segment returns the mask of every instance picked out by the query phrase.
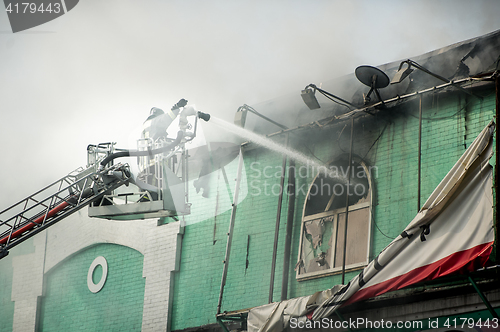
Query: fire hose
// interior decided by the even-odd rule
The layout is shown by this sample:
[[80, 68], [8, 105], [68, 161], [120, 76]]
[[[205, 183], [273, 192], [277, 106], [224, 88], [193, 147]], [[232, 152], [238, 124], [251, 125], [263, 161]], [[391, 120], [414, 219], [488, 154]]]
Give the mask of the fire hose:
[[[171, 142], [165, 146], [155, 149], [141, 151], [135, 150], [126, 150], [111, 154], [102, 160], [99, 167], [100, 170], [104, 169], [108, 163], [117, 158], [123, 157], [136, 156], [140, 157], [141, 156], [149, 156], [158, 154], [172, 150], [176, 146], [181, 143], [181, 142], [184, 137], [184, 133], [182, 130], [177, 133], [177, 137]], [[210, 118], [210, 115], [199, 111], [192, 114], [185, 114], [188, 115], [195, 115], [207, 122]]]

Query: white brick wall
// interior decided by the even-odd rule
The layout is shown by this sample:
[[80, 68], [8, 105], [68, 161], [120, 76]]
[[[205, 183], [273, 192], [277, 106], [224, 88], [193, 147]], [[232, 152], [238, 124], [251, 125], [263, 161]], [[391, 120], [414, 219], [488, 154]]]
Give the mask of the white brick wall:
[[176, 256], [177, 246], [181, 243], [179, 234], [179, 223], [161, 226], [160, 228], [165, 229], [161, 233], [154, 229], [149, 230], [150, 235], [149, 242], [144, 255], [144, 262], [143, 275], [146, 279], [145, 294], [142, 331], [167, 331], [168, 326], [169, 304], [169, 300], [171, 280], [170, 280], [172, 272], [176, 269]]
[[15, 302], [13, 325], [13, 331], [33, 331], [36, 323], [37, 303], [38, 297], [42, 296], [43, 286], [43, 266], [46, 236], [42, 233], [35, 236], [34, 240], [35, 252], [25, 255], [13, 257], [12, 263], [13, 267], [13, 272], [12, 293], [11, 300]]
[[13, 258], [13, 278], [12, 299], [15, 303], [13, 331], [35, 331], [37, 304], [38, 297], [43, 295], [43, 275], [63, 260], [80, 251], [92, 245], [103, 243], [117, 244], [130, 247], [144, 254], [143, 275], [146, 279], [145, 286], [145, 297], [143, 311], [143, 331], [167, 331], [168, 323], [170, 284], [171, 272], [175, 270], [180, 226], [179, 221], [157, 227], [157, 220], [143, 220], [122, 222], [90, 218], [86, 215], [87, 211], [83, 209], [34, 237], [35, 252]]

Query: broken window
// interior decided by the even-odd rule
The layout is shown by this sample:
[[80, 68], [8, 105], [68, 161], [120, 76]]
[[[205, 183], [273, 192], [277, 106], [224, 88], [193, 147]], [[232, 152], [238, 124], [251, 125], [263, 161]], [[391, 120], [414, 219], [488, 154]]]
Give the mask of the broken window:
[[[368, 262], [370, 244], [372, 187], [370, 170], [362, 161], [353, 161], [349, 168], [347, 158], [336, 158], [338, 159], [320, 170], [309, 188], [303, 211], [298, 261], [296, 267], [297, 279], [311, 278], [335, 273], [342, 270], [345, 251], [345, 270], [355, 269], [365, 266]], [[345, 222], [347, 198], [349, 208], [348, 212], [347, 237], [345, 233]], [[346, 245], [344, 249], [344, 238]]]

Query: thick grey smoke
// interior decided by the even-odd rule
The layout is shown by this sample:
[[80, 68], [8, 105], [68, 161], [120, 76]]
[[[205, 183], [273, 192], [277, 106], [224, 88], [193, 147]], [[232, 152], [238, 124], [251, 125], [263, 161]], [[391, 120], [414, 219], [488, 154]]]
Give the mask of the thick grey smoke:
[[[296, 95], [309, 83], [319, 84], [354, 71], [357, 66], [364, 64], [377, 65], [416, 55], [498, 29], [500, 9], [498, 1], [316, 1], [178, 1], [84, 0], [64, 16], [24, 32], [12, 34], [6, 13], [0, 10], [0, 92], [1, 178], [0, 210], [76, 168], [86, 164], [86, 146], [90, 143], [117, 141], [120, 147], [131, 148], [139, 128], [153, 106], [167, 109], [184, 97], [201, 110], [230, 121], [240, 105], [255, 105], [277, 97]], [[208, 123], [203, 127], [209, 140], [224, 140], [218, 128], [214, 131]]]

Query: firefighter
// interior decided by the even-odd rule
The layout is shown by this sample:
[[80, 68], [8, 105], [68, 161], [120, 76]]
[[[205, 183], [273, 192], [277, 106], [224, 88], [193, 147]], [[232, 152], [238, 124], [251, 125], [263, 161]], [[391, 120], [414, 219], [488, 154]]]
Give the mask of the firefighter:
[[[175, 120], [181, 109], [187, 105], [187, 100], [182, 99], [177, 103], [165, 114], [165, 112], [159, 108], [155, 107], [151, 109], [149, 117], [145, 121], [143, 125], [142, 138], [145, 139], [151, 139], [153, 144], [160, 139], [166, 140], [167, 136], [167, 129], [174, 120]], [[155, 175], [155, 160], [151, 156], [150, 158], [146, 157], [139, 157], [138, 162], [140, 172], [137, 178], [138, 183], [148, 184], [156, 187], [158, 184]], [[153, 200], [156, 200], [157, 194], [152, 192]]]
[[179, 113], [182, 107], [187, 106], [187, 100], [182, 99], [176, 104], [165, 115], [164, 111], [156, 107], [152, 108], [149, 116], [144, 123], [143, 126], [142, 138], [151, 138], [154, 142], [159, 138], [166, 138], [167, 134], [166, 130], [175, 119]]

